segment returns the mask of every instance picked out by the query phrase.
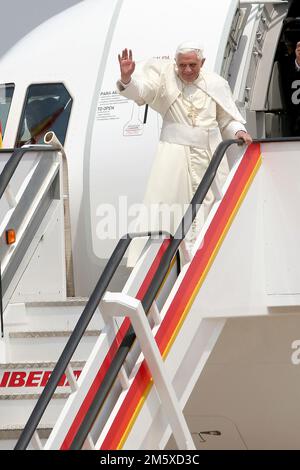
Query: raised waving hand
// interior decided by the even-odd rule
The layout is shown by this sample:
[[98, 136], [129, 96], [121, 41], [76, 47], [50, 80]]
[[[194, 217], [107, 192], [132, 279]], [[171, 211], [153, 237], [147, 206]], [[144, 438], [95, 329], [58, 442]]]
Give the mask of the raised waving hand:
[[135, 69], [135, 63], [132, 58], [132, 50], [125, 48], [122, 52], [122, 54], [118, 54], [118, 58], [120, 66], [121, 76], [121, 81], [125, 84], [129, 83], [131, 79], [131, 75], [132, 75]]

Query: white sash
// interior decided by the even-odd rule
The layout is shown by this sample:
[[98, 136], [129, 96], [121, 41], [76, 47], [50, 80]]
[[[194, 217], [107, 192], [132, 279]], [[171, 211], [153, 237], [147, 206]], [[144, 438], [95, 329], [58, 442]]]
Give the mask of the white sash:
[[177, 144], [182, 145], [204, 148], [206, 149], [210, 147], [210, 140], [212, 137], [217, 138], [219, 135], [219, 129], [218, 127], [206, 129], [198, 126], [193, 127], [188, 125], [164, 120], [160, 136], [160, 140], [164, 142], [173, 143]]

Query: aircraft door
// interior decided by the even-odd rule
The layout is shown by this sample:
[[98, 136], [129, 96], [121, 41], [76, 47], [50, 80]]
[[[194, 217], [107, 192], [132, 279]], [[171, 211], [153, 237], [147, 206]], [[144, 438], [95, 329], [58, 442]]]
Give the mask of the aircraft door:
[[238, 4], [237, 0], [225, 0], [218, 3], [218, 15], [215, 14], [215, 2], [210, 3], [188, 0], [182, 4], [180, 11], [174, 7], [172, 0], [154, 0], [148, 4], [135, 0], [122, 3], [112, 38], [103, 54], [102, 68], [99, 72], [98, 83], [98, 91], [93, 122], [89, 171], [91, 232], [93, 252], [98, 259], [109, 257], [120, 236], [133, 229], [138, 208], [137, 204], [142, 203], [145, 189], [159, 139], [161, 118], [150, 108], [146, 119], [146, 106], [140, 107], [118, 94], [116, 84], [120, 74], [119, 70], [118, 55], [124, 48], [132, 48], [134, 59], [138, 62], [155, 57], [165, 60], [173, 60], [176, 48], [179, 43], [193, 38], [204, 43], [206, 59], [205, 67], [209, 70], [221, 71], [223, 53], [226, 45], [228, 30], [225, 23], [232, 21]]

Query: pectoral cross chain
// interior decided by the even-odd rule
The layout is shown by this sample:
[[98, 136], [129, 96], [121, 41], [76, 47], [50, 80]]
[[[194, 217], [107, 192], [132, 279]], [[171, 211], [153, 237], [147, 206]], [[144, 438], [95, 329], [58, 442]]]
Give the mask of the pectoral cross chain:
[[192, 104], [188, 110], [188, 112], [187, 116], [191, 119], [192, 123], [192, 126], [195, 127], [196, 125], [196, 120], [198, 116], [198, 112], [196, 108], [195, 108]]

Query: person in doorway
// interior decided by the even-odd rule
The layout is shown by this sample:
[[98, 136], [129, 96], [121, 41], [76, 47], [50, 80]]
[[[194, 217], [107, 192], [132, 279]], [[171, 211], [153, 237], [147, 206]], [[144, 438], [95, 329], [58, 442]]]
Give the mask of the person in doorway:
[[[157, 154], [153, 164], [147, 187], [144, 201], [147, 206], [154, 205], [171, 207], [175, 204], [188, 205], [200, 182], [209, 164], [213, 153], [222, 139], [234, 138], [243, 140], [245, 144], [250, 144], [252, 140], [244, 125], [245, 123], [235, 104], [227, 81], [217, 74], [202, 70], [205, 60], [202, 47], [197, 43], [188, 41], [179, 45], [175, 55], [175, 62], [168, 60], [151, 59], [136, 67], [131, 50], [124, 49], [118, 57], [120, 68], [120, 78], [117, 83], [119, 93], [141, 105], [147, 104], [162, 116], [163, 122]], [[190, 231], [189, 238], [192, 244], [214, 201], [211, 189], [205, 199], [201, 209]], [[181, 219], [173, 215], [171, 226], [142, 227], [151, 230], [158, 229], [170, 231], [174, 233]], [[217, 176], [222, 187], [228, 174], [228, 164], [224, 157]], [[138, 253], [133, 249], [129, 252], [128, 265], [133, 265]]]
[[282, 86], [285, 107], [288, 117], [289, 126], [288, 131], [288, 136], [300, 136], [300, 40], [293, 49], [293, 54], [287, 57], [282, 60], [281, 68]]

